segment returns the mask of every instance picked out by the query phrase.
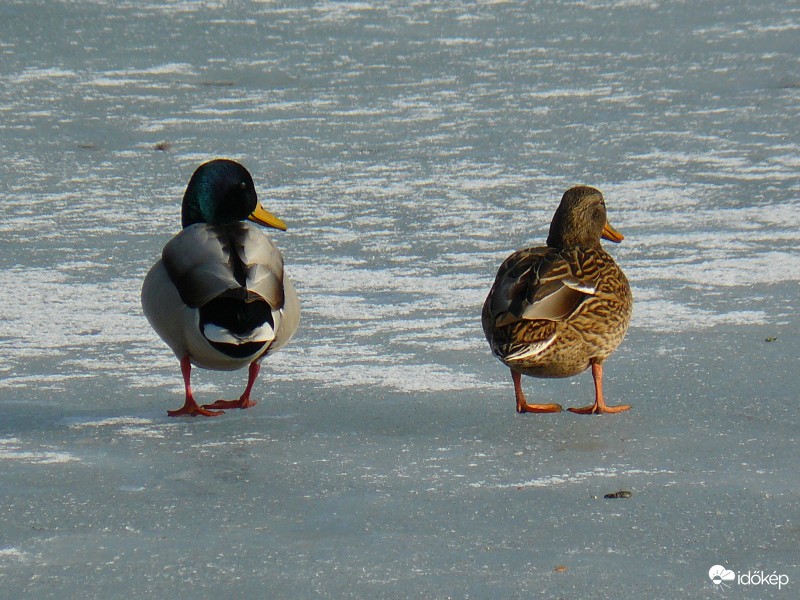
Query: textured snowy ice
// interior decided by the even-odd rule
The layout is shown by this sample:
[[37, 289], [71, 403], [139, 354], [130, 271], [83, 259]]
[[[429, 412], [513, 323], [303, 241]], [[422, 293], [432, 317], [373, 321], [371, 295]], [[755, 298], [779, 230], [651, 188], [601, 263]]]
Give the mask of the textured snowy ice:
[[[708, 597], [718, 591], [706, 577], [710, 565], [783, 572], [800, 582], [797, 557], [798, 299], [800, 295], [800, 161], [796, 10], [787, 2], [664, 3], [647, 1], [447, 2], [324, 2], [294, 7], [277, 2], [17, 3], [0, 8], [0, 202], [0, 471], [0, 594], [12, 597], [226, 597], [357, 598]], [[167, 419], [184, 392], [176, 359], [151, 330], [138, 307], [141, 280], [179, 224], [181, 194], [196, 164], [218, 155], [242, 160], [252, 171], [262, 202], [290, 225], [287, 233], [272, 232], [301, 295], [304, 319], [294, 341], [264, 364], [255, 408], [211, 420]], [[480, 328], [480, 308], [500, 261], [518, 247], [543, 244], [553, 211], [567, 186], [596, 184], [606, 194], [610, 221], [627, 239], [608, 248], [631, 279], [636, 303], [628, 338], [606, 365], [606, 395], [634, 409], [614, 418], [515, 414], [510, 376], [488, 351]], [[592, 398], [591, 377], [587, 374], [564, 381], [524, 380], [528, 398], [580, 407]], [[201, 402], [240, 395], [247, 374], [194, 371], [193, 386]], [[632, 498], [605, 502], [604, 493], [630, 489]]]

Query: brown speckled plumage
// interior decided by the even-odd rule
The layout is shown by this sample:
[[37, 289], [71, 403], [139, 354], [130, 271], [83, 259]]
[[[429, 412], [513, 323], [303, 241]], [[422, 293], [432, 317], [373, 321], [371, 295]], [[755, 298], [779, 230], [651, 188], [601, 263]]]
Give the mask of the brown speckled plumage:
[[595, 405], [574, 412], [616, 412], [623, 407], [606, 407], [602, 398], [602, 363], [618, 347], [625, 335], [631, 316], [633, 300], [627, 279], [610, 255], [600, 245], [600, 236], [619, 242], [623, 237], [607, 224], [604, 199], [599, 191], [587, 186], [577, 186], [566, 192], [552, 222], [547, 246], [519, 250], [503, 261], [483, 308], [482, 325], [493, 354], [511, 369], [517, 394], [517, 407], [520, 412], [555, 412], [562, 409], [559, 405], [528, 405], [519, 385], [519, 374], [540, 377], [569, 377], [592, 367], [597, 389]]

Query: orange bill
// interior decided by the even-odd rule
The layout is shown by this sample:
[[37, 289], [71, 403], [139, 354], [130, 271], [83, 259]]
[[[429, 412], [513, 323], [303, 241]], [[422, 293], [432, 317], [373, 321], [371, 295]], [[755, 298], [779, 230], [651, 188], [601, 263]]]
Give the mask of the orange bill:
[[624, 236], [610, 225], [607, 221], [603, 230], [601, 236], [604, 239], [617, 243], [621, 242], [624, 238]]

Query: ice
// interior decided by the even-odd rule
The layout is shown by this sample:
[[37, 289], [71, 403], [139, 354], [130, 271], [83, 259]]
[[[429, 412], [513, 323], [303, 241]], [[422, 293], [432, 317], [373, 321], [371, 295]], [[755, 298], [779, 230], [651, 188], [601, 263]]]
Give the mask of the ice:
[[[681, 598], [796, 597], [800, 588], [798, 446], [800, 247], [797, 10], [786, 0], [701, 3], [599, 0], [576, 2], [320, 2], [306, 6], [276, 2], [8, 3], [0, 8], [0, 351], [0, 501], [0, 598]], [[302, 298], [302, 325], [290, 345], [266, 361], [253, 393], [259, 405], [212, 419], [168, 419], [184, 393], [178, 363], [140, 314], [139, 293], [143, 277], [180, 224], [180, 197], [195, 166], [213, 156], [239, 159], [252, 171], [262, 203], [290, 225], [287, 233], [271, 232]], [[480, 308], [501, 260], [516, 248], [542, 244], [563, 190], [581, 182], [604, 191], [611, 223], [627, 237], [609, 249], [630, 278], [636, 302], [629, 336], [604, 367], [607, 399], [634, 409], [616, 416], [516, 415], [509, 372], [491, 356], [481, 331]], [[523, 380], [529, 400], [583, 406], [592, 399], [591, 375], [564, 380]], [[201, 402], [240, 396], [247, 374], [194, 370], [192, 386]], [[788, 575], [785, 588], [713, 584], [707, 573], [715, 564], [738, 573], [757, 570]], [[630, 498], [606, 499], [604, 495], [629, 490]]]

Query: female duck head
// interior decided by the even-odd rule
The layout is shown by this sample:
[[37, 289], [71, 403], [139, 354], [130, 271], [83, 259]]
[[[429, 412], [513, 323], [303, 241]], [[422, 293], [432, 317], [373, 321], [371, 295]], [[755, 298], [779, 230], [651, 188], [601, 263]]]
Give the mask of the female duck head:
[[569, 248], [573, 247], [590, 248], [600, 248], [600, 237], [616, 243], [625, 238], [608, 223], [605, 203], [602, 193], [595, 188], [587, 186], [577, 186], [565, 191], [560, 204], [554, 215], [547, 240], [547, 245], [556, 248]]
[[285, 224], [265, 210], [258, 201], [254, 183], [250, 174], [242, 165], [234, 161], [223, 159], [216, 159], [200, 165], [192, 175], [183, 198], [182, 207], [182, 224], [184, 228], [195, 223], [204, 223], [221, 225], [249, 219], [266, 226], [286, 230]]

